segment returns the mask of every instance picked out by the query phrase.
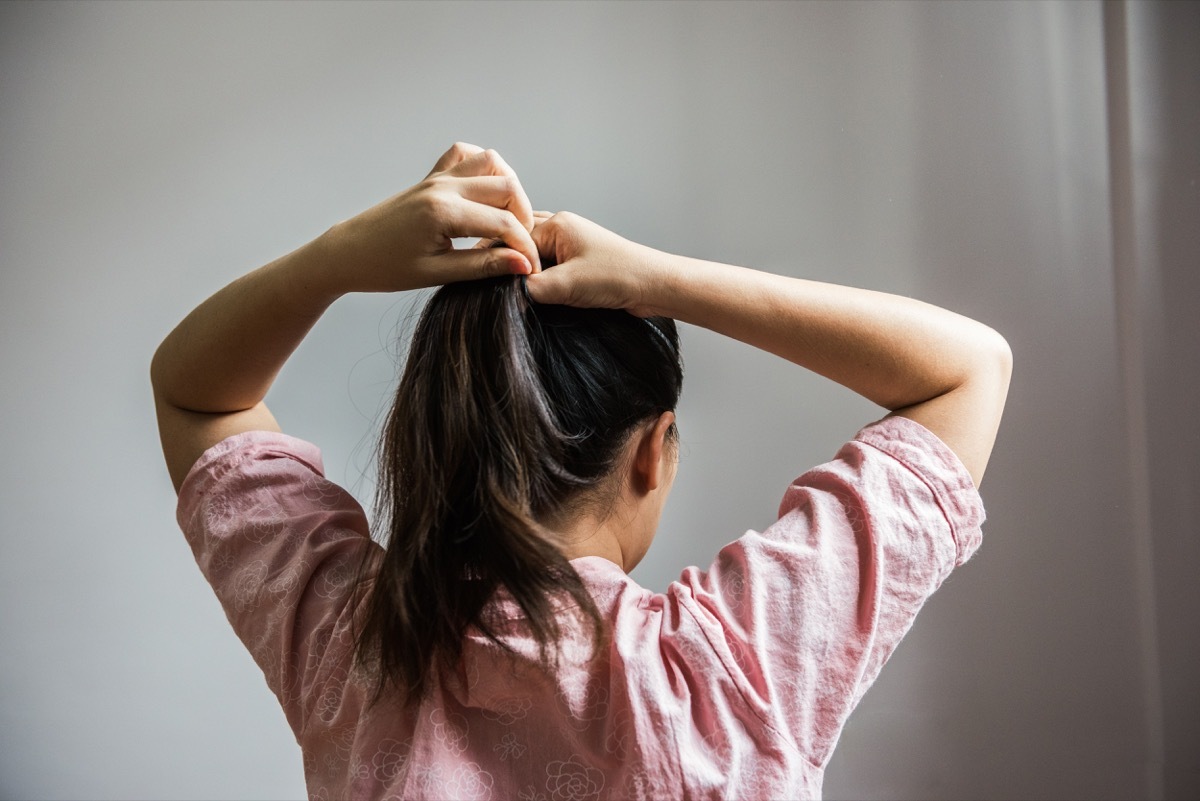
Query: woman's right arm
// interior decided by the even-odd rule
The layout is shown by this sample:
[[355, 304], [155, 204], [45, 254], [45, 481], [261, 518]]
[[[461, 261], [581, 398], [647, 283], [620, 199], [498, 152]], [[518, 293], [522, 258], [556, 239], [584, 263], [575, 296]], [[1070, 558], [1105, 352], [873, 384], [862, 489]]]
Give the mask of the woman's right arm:
[[840, 383], [896, 414], [916, 420], [934, 433], [958, 455], [978, 487], [988, 462], [1006, 399], [1013, 359], [1005, 338], [986, 325], [924, 302], [891, 294], [783, 276], [663, 253], [624, 239], [574, 214], [557, 214], [536, 227], [533, 236], [541, 251], [553, 255], [559, 266], [528, 279], [531, 296], [540, 302], [625, 308], [640, 316], [662, 315], [711, 329], [782, 357]]

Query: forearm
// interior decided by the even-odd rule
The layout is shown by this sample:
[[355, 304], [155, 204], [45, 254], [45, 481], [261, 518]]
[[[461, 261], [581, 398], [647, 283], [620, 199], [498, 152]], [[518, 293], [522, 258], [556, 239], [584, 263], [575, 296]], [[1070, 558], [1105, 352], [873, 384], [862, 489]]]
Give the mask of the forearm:
[[926, 303], [896, 295], [783, 276], [666, 254], [656, 254], [663, 261], [659, 272], [668, 279], [659, 283], [646, 302], [656, 313], [708, 328], [773, 353], [831, 379], [892, 411], [948, 393], [968, 381], [988, 358], [1006, 347], [997, 333], [981, 323]]
[[235, 412], [250, 408], [263, 399], [281, 367], [331, 303], [343, 293], [333, 281], [335, 249], [328, 232], [313, 241], [226, 286], [195, 309], [166, 337], [154, 356], [150, 374], [158, 400], [187, 411], [215, 413]]

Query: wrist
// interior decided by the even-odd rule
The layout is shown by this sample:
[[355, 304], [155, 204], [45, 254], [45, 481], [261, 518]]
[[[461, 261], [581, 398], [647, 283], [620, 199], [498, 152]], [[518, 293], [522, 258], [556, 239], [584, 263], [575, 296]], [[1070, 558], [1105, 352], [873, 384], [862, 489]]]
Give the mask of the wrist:
[[294, 266], [297, 285], [319, 302], [330, 304], [343, 295], [362, 290], [351, 283], [352, 271], [345, 268], [351, 259], [351, 234], [345, 221], [334, 225], [292, 254], [295, 259]]
[[646, 258], [646, 276], [642, 284], [642, 308], [646, 310], [644, 316], [662, 316], [690, 323], [697, 323], [697, 317], [719, 292], [716, 288], [720, 286], [722, 279], [729, 279], [721, 271], [729, 266], [660, 251], [652, 251]]
[[630, 262], [639, 266], [637, 270], [629, 271], [628, 275], [634, 279], [633, 284], [628, 293], [631, 301], [628, 310], [639, 317], [663, 316], [672, 317], [674, 295], [677, 290], [680, 272], [678, 261], [680, 257], [639, 244], [639, 249]]

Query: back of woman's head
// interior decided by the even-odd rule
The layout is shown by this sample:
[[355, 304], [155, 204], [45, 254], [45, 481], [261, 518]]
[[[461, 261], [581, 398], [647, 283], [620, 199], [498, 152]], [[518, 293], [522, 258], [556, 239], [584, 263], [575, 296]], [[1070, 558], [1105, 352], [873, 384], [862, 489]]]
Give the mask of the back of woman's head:
[[604, 639], [603, 623], [587, 590], [545, 524], [611, 500], [614, 471], [634, 428], [675, 408], [682, 385], [682, 366], [675, 323], [667, 318], [638, 318], [622, 310], [584, 309], [531, 303], [518, 276], [444, 285], [429, 301], [415, 329], [407, 362], [380, 443], [376, 521], [387, 533], [386, 550], [373, 582], [360, 570], [359, 590], [369, 593], [358, 637], [357, 659], [379, 671], [375, 702], [390, 684], [412, 703], [427, 691], [433, 672], [453, 668], [459, 660], [466, 631], [470, 625], [507, 650], [487, 613], [489, 600], [503, 586], [522, 609], [545, 663], [554, 661], [561, 630], [556, 599], [573, 599], [592, 622], [595, 641]]

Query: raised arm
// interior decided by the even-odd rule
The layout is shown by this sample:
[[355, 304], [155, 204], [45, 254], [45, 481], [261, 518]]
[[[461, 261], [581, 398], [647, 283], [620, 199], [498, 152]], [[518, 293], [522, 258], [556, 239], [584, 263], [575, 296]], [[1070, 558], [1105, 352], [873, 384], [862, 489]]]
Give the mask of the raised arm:
[[626, 240], [578, 216], [558, 214], [536, 227], [533, 236], [542, 252], [553, 256], [558, 266], [528, 280], [531, 297], [540, 302], [625, 308], [640, 316], [662, 315], [708, 328], [773, 353], [842, 384], [896, 414], [918, 421], [939, 436], [961, 459], [977, 485], [982, 480], [1003, 411], [1011, 371], [1012, 355], [1004, 338], [986, 325], [930, 304], [885, 293], [775, 275], [749, 269], [666, 254]]
[[[540, 269], [537, 251], [529, 235], [534, 220], [529, 201], [511, 169], [495, 152], [457, 143], [440, 160], [424, 181], [332, 228], [311, 242], [226, 286], [190, 313], [163, 341], [152, 360], [151, 372], [161, 439], [168, 468], [177, 491], [193, 463], [208, 447], [233, 434], [251, 430], [280, 430], [263, 400], [280, 368], [331, 303], [348, 292], [393, 292], [494, 275], [523, 274]], [[454, 250], [454, 237], [486, 237], [504, 240], [506, 248]]]

